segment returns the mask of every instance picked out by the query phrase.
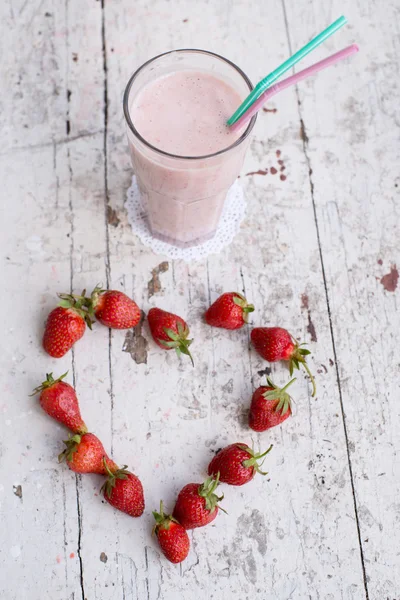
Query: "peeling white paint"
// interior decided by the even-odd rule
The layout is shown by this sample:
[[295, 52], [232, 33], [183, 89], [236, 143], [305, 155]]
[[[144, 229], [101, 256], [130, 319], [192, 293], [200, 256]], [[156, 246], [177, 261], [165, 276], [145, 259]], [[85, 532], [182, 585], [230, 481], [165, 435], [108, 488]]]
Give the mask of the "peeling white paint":
[[20, 547], [15, 545], [10, 548], [10, 552], [11, 556], [15, 559], [19, 557], [21, 553], [21, 549]]
[[[400, 585], [398, 568], [399, 542], [392, 529], [399, 495], [399, 423], [396, 411], [399, 310], [399, 291], [385, 291], [381, 280], [400, 259], [398, 251], [398, 103], [396, 3], [390, 0], [383, 6], [357, 0], [332, 3], [284, 2], [291, 49], [299, 48], [335, 14], [346, 14], [352, 24], [325, 45], [326, 55], [355, 40], [362, 50], [351, 62], [339, 66], [275, 98], [276, 113], [261, 113], [241, 179], [248, 201], [247, 219], [229, 250], [190, 266], [175, 261], [162, 276], [162, 291], [148, 300], [148, 283], [154, 270], [164, 259], [145, 249], [126, 226], [123, 204], [131, 174], [121, 111], [121, 90], [133, 70], [150, 57], [173, 47], [203, 46], [233, 59], [255, 81], [290, 54], [282, 3], [215, 2], [179, 0], [173, 3], [119, 0], [104, 3], [108, 87], [107, 176], [108, 198], [121, 223], [105, 232], [104, 87], [102, 56], [102, 3], [85, 0], [80, 3], [25, 2], [20, 15], [8, 0], [0, 4], [1, 77], [6, 89], [16, 91], [2, 97], [2, 139], [0, 176], [10, 204], [0, 237], [5, 246], [7, 287], [1, 306], [7, 316], [2, 377], [9, 421], [0, 442], [4, 480], [22, 484], [22, 500], [2, 484], [3, 569], [11, 575], [0, 582], [0, 596], [12, 600], [51, 598], [82, 598], [80, 562], [86, 598], [150, 600], [238, 599], [271, 600], [366, 600], [354, 503], [356, 501], [369, 600], [396, 599]], [[48, 371], [56, 375], [70, 370], [67, 381], [72, 382], [71, 354], [57, 361], [45, 355], [39, 343], [46, 314], [57, 303], [56, 292], [77, 291], [107, 282], [133, 296], [146, 313], [154, 304], [187, 317], [194, 337], [195, 369], [149, 342], [146, 363], [137, 364], [123, 348], [125, 332], [112, 331], [98, 325], [75, 346], [74, 362], [77, 390], [84, 419], [119, 464], [128, 464], [143, 480], [147, 504], [145, 516], [137, 521], [113, 511], [98, 495], [101, 477], [77, 477], [56, 461], [68, 433], [40, 411], [39, 401], [27, 397]], [[311, 400], [306, 379], [300, 375], [294, 389], [297, 414], [282, 427], [254, 438], [257, 446], [275, 445], [265, 465], [270, 474], [238, 490], [222, 486], [228, 515], [220, 515], [212, 526], [190, 533], [191, 553], [181, 568], [167, 564], [151, 536], [151, 513], [162, 497], [170, 510], [178, 491], [186, 482], [202, 480], [212, 454], [225, 444], [253, 438], [246, 425], [246, 412], [254, 387], [265, 381], [265, 364], [248, 347], [248, 330], [229, 332], [208, 329], [200, 320], [209, 300], [228, 289], [244, 291], [257, 307], [250, 320], [255, 324], [281, 324], [309, 343], [311, 318], [318, 341], [309, 345], [313, 352], [310, 364], [318, 373], [318, 398]], [[341, 404], [344, 408], [355, 495], [353, 499]], [[282, 365], [272, 365], [272, 377], [282, 384], [289, 376]], [[80, 560], [64, 559], [64, 543], [78, 555]], [[277, 174], [245, 176], [248, 172], [276, 168]], [[322, 272], [315, 218], [318, 224], [325, 279]], [[302, 307], [302, 295], [308, 295], [309, 309]], [[98, 559], [102, 551], [108, 556], [107, 566]], [[302, 121], [308, 142], [300, 137]]]

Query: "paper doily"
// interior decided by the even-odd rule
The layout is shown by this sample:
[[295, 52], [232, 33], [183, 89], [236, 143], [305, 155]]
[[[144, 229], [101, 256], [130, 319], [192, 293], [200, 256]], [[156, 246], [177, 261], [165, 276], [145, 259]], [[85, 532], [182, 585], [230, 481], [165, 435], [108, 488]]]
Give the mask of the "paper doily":
[[222, 248], [230, 244], [238, 231], [245, 215], [246, 209], [246, 203], [242, 188], [237, 179], [228, 192], [218, 228], [214, 237], [196, 246], [185, 248], [177, 247], [161, 240], [154, 238], [149, 230], [144, 209], [141, 203], [140, 195], [135, 176], [133, 176], [131, 186], [127, 191], [127, 199], [125, 203], [129, 222], [133, 231], [140, 239], [144, 245], [151, 248], [154, 253], [164, 255], [173, 259], [182, 259], [186, 261], [199, 260], [211, 254], [220, 252]]

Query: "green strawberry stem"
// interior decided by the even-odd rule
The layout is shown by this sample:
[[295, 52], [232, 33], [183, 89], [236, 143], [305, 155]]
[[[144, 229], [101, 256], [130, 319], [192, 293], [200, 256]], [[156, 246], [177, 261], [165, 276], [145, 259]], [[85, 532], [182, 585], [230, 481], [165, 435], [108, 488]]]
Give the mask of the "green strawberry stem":
[[168, 515], [164, 514], [163, 502], [161, 499], [160, 504], [160, 508], [159, 512], [155, 511], [151, 511], [154, 517], [156, 522], [152, 530], [152, 534], [157, 533], [160, 528], [164, 529], [169, 530], [171, 522], [179, 523], [172, 515]]
[[312, 389], [313, 387], [312, 393], [312, 397], [315, 397], [316, 393], [316, 384], [315, 379], [310, 370], [306, 361], [303, 359], [304, 360], [300, 361], [307, 373], [309, 377], [312, 384]]
[[97, 284], [95, 288], [93, 290], [90, 296], [90, 298], [86, 298], [85, 300], [85, 304], [91, 317], [94, 319], [95, 317], [95, 309], [99, 301], [100, 295], [101, 295], [107, 291], [107, 290], [102, 287], [101, 284]]
[[[107, 473], [109, 477], [114, 477], [114, 473], [112, 472], [108, 466], [107, 462], [104, 456], [103, 458], [103, 463], [105, 470]], [[125, 465], [124, 468], [126, 468]]]
[[[269, 473], [261, 471], [261, 468], [264, 463], [266, 455], [270, 452], [273, 447], [272, 443], [269, 448], [264, 452], [260, 454], [255, 454], [254, 449], [250, 451], [251, 456], [252, 457], [242, 462], [243, 466], [247, 468], [252, 466], [256, 471], [262, 475], [266, 475]], [[262, 459], [263, 457], [264, 459], [261, 464], [258, 464], [258, 460]], [[249, 452], [249, 449], [245, 449]]]
[[28, 395], [31, 397], [44, 390], [63, 380], [67, 375], [68, 371], [63, 374], [57, 379], [55, 380], [52, 373], [47, 373], [46, 375], [46, 379], [41, 385], [37, 387], [33, 390], [32, 394]]
[[127, 465], [125, 465], [121, 468], [119, 468], [114, 472], [110, 469], [108, 465], [105, 457], [103, 455], [103, 465], [108, 477], [102, 486], [100, 492], [104, 490], [104, 494], [110, 498], [112, 491], [116, 484], [116, 479], [121, 479], [125, 480], [130, 473], [127, 469]]
[[296, 378], [292, 378], [284, 387], [280, 389], [280, 391], [281, 393], [286, 391], [289, 386], [293, 384], [296, 380]]
[[76, 434], [72, 436], [67, 440], [63, 440], [66, 447], [63, 452], [59, 454], [58, 459], [59, 462], [63, 462], [64, 460], [71, 461], [74, 453], [76, 452], [81, 441], [81, 434]]
[[220, 475], [219, 471], [215, 478], [211, 476], [205, 480], [203, 484], [199, 486], [198, 492], [199, 496], [205, 498], [205, 507], [210, 513], [214, 512], [215, 508], [218, 506], [219, 509], [226, 513], [226, 510], [219, 506], [218, 502], [224, 499], [224, 495], [219, 497], [214, 493], [219, 484]]
[[273, 383], [271, 379], [267, 376], [267, 381], [268, 385], [271, 389], [262, 394], [266, 400], [279, 400], [275, 408], [275, 412], [280, 412], [283, 417], [287, 412], [291, 405], [291, 398], [289, 394], [285, 391], [296, 379], [295, 377], [290, 381], [282, 388], [280, 388]]
[[315, 379], [310, 370], [306, 361], [306, 356], [312, 353], [309, 351], [311, 350], [301, 347], [307, 345], [304, 343], [299, 345], [293, 336], [291, 336], [295, 347], [292, 355], [289, 361], [289, 371], [292, 376], [294, 368], [300, 369], [300, 363], [306, 371], [309, 377], [312, 384], [312, 397], [315, 397], [316, 393], [316, 384]]
[[193, 343], [193, 339], [187, 339], [190, 332], [188, 327], [184, 327], [181, 322], [178, 322], [177, 325], [178, 334], [173, 329], [164, 327], [164, 332], [168, 337], [170, 341], [163, 340], [159, 339], [158, 341], [165, 347], [169, 349], [174, 348], [178, 357], [182, 354], [189, 356], [193, 367], [194, 365], [193, 358], [189, 350], [189, 346]]
[[237, 305], [241, 307], [243, 311], [243, 319], [246, 324], [248, 321], [248, 314], [252, 312], [254, 312], [255, 309], [253, 304], [249, 304], [244, 296], [241, 295], [237, 293], [236, 292], [236, 296], [233, 297], [233, 302]]
[[89, 312], [93, 311], [95, 306], [98, 302], [99, 296], [107, 290], [103, 288], [101, 284], [97, 284], [90, 295], [90, 297], [86, 297], [86, 288], [79, 294], [74, 294], [64, 295], [73, 299], [78, 303], [89, 310]]
[[161, 523], [164, 519], [163, 501], [161, 499], [160, 502], [160, 506], [159, 513], [156, 511], [152, 511], [152, 513], [157, 523]]
[[88, 300], [85, 296], [87, 290], [83, 290], [81, 295], [67, 294], [63, 293], [59, 293], [58, 296], [60, 299], [59, 306], [67, 309], [71, 309], [75, 311], [79, 316], [83, 318], [90, 329], [92, 329], [92, 325], [94, 321], [93, 317], [88, 307]]

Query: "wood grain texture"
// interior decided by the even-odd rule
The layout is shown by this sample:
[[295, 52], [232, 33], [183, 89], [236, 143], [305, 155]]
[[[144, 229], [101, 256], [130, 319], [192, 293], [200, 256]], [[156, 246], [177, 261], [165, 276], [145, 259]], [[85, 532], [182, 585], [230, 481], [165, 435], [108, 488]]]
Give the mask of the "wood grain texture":
[[[395, 403], [399, 365], [396, 359], [399, 291], [395, 275], [399, 257], [398, 162], [398, 12], [394, 2], [374, 3], [254, 2], [251, 8], [244, 0], [188, 1], [69, 0], [65, 2], [6, 0], [0, 7], [1, 82], [9, 92], [1, 97], [0, 169], [5, 197], [2, 214], [3, 324], [0, 515], [3, 523], [1, 596], [7, 600], [86, 600], [150, 600], [250, 598], [260, 600], [398, 600], [400, 585], [398, 565], [399, 473], [399, 410]], [[132, 235], [123, 206], [131, 175], [122, 112], [122, 93], [129, 76], [146, 58], [177, 47], [205, 47], [233, 59], [256, 81], [344, 11], [352, 24], [318, 51], [323, 56], [357, 40], [363, 51], [352, 61], [277, 97], [259, 118], [241, 178], [248, 201], [248, 212], [238, 237], [221, 254], [189, 265], [154, 255]], [[205, 309], [223, 290], [243, 291], [256, 306], [253, 324], [282, 324], [311, 345], [318, 382], [318, 397], [312, 400], [306, 378], [298, 374], [295, 417], [265, 435], [252, 435], [246, 424], [246, 411], [254, 388], [264, 381], [267, 365], [249, 347], [249, 328], [236, 333], [208, 329], [200, 319]], [[152, 344], [146, 319], [134, 331], [110, 333], [99, 325], [78, 343], [73, 352], [56, 362], [39, 349], [43, 321], [54, 304], [56, 292], [95, 287], [100, 282], [132, 295], [146, 314], [152, 306], [171, 309], [188, 319], [194, 338], [195, 368]], [[222, 486], [228, 515], [221, 514], [212, 526], [191, 533], [192, 551], [181, 567], [167, 564], [151, 536], [152, 512], [161, 498], [171, 510], [178, 490], [189, 481], [201, 481], [215, 450], [234, 441], [252, 442], [263, 447], [275, 444], [267, 462], [269, 474], [238, 490]], [[66, 433], [43, 413], [28, 393], [52, 369], [56, 375], [68, 369], [78, 392], [84, 419], [119, 464], [126, 464], [140, 476], [145, 488], [146, 512], [139, 520], [114, 511], [99, 498], [100, 476], [77, 477], [55, 461]], [[287, 370], [273, 365], [272, 376], [278, 383], [287, 380]]]
[[[399, 262], [398, 234], [400, 225], [398, 178], [400, 113], [398, 103], [399, 87], [397, 54], [399, 10], [386, 1], [373, 17], [368, 5], [348, 2], [340, 6], [352, 24], [352, 35], [362, 48], [354, 68], [339, 70], [334, 78], [317, 78], [299, 89], [300, 108], [308, 138], [305, 149], [312, 172], [310, 176], [320, 236], [337, 362], [337, 371], [348, 439], [349, 459], [353, 473], [355, 499], [365, 565], [366, 585], [370, 598], [397, 598], [400, 589], [399, 544], [391, 537], [399, 518], [399, 497], [400, 468], [397, 454], [400, 446], [399, 421], [400, 411], [395, 402], [399, 367], [396, 357], [395, 334], [400, 323], [394, 265]], [[288, 27], [292, 42], [296, 47], [301, 41], [300, 31], [290, 26], [300, 18], [299, 7], [291, 3], [288, 7]], [[331, 13], [325, 14], [312, 2], [300, 11], [303, 22], [310, 25], [318, 18], [330, 19]], [[382, 281], [384, 273], [390, 276]]]

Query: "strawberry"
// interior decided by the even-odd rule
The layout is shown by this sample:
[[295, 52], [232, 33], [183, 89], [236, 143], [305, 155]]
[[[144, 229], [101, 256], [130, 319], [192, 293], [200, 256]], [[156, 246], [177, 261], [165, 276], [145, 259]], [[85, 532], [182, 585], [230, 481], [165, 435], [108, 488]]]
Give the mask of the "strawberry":
[[179, 563], [186, 559], [190, 548], [190, 543], [188, 535], [185, 529], [175, 518], [170, 515], [164, 515], [162, 500], [160, 503], [160, 512], [153, 511], [153, 515], [156, 521], [153, 531], [156, 535], [160, 546], [163, 553], [168, 560], [175, 564]]
[[221, 482], [236, 486], [240, 486], [250, 481], [257, 472], [263, 475], [268, 474], [260, 470], [262, 466], [258, 464], [258, 460], [265, 457], [272, 448], [272, 444], [263, 454], [256, 454], [248, 445], [241, 443], [236, 443], [228, 446], [218, 452], [211, 461], [208, 467], [208, 474], [216, 476], [219, 472]]
[[81, 416], [78, 400], [74, 388], [70, 385], [62, 380], [68, 374], [65, 373], [55, 380], [51, 373], [46, 375], [46, 380], [41, 385], [34, 389], [32, 396], [40, 392], [39, 402], [43, 410], [51, 417], [68, 428], [73, 432], [79, 434], [83, 434], [87, 432], [87, 428]]
[[316, 387], [315, 380], [306, 362], [306, 356], [310, 354], [309, 350], [301, 347], [306, 344], [298, 344], [291, 334], [285, 329], [278, 327], [259, 327], [252, 330], [251, 335], [251, 339], [254, 346], [258, 353], [266, 360], [270, 362], [274, 362], [282, 360], [289, 361], [290, 376], [295, 368], [299, 369], [301, 364], [304, 367], [310, 378], [313, 388], [312, 395], [314, 398], [316, 391]]
[[241, 328], [244, 324], [248, 322], [248, 314], [254, 311], [254, 307], [252, 304], [248, 304], [245, 297], [235, 292], [229, 292], [221, 295], [208, 309], [205, 314], [205, 321], [212, 326], [232, 330]]
[[126, 465], [120, 469], [114, 470], [110, 469], [110, 465], [107, 463], [105, 458], [103, 458], [104, 469], [108, 477], [101, 489], [104, 493], [105, 500], [114, 507], [123, 512], [133, 517], [138, 517], [143, 514], [145, 506], [143, 488], [141, 482], [137, 476], [127, 470]]
[[76, 434], [66, 441], [65, 440], [66, 448], [59, 456], [59, 463], [65, 459], [68, 466], [72, 471], [79, 473], [92, 473], [104, 475], [108, 475], [108, 471], [105, 466], [112, 472], [118, 471], [118, 466], [108, 457], [100, 440], [93, 433], [86, 433], [82, 435]]
[[102, 290], [99, 286], [93, 290], [89, 304], [89, 309], [95, 316], [97, 320], [107, 327], [114, 329], [128, 329], [134, 327], [139, 323], [141, 315], [141, 311], [134, 301], [121, 291], [115, 290]]
[[261, 432], [280, 424], [288, 418], [292, 414], [291, 409], [291, 399], [289, 395], [286, 391], [289, 386], [295, 381], [295, 378], [290, 381], [282, 388], [277, 387], [268, 377], [267, 379], [268, 386], [261, 386], [257, 388], [252, 397], [251, 405], [249, 415], [249, 427], [255, 431]]
[[148, 314], [148, 320], [151, 333], [154, 340], [160, 347], [166, 350], [175, 349], [178, 357], [182, 354], [189, 356], [193, 365], [193, 359], [189, 350], [189, 347], [194, 340], [188, 338], [190, 332], [187, 324], [181, 317], [158, 308], [151, 308]]
[[174, 518], [186, 529], [190, 529], [204, 526], [213, 521], [216, 517], [218, 513], [218, 502], [223, 499], [223, 494], [220, 498], [214, 493], [219, 483], [219, 477], [218, 474], [216, 478], [210, 477], [202, 484], [196, 483], [187, 484], [180, 492], [177, 499], [173, 513]]
[[[86, 323], [91, 329], [92, 321], [87, 311], [84, 307], [84, 302], [78, 297], [68, 294], [59, 294], [61, 301], [58, 307], [51, 311], [47, 319], [43, 340], [43, 348], [49, 355], [55, 358], [59, 358], [65, 355], [71, 348], [83, 335], [86, 328]], [[84, 297], [85, 291], [81, 293]]]

